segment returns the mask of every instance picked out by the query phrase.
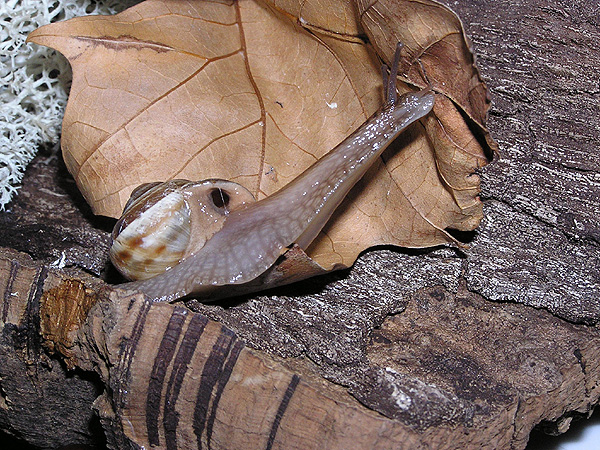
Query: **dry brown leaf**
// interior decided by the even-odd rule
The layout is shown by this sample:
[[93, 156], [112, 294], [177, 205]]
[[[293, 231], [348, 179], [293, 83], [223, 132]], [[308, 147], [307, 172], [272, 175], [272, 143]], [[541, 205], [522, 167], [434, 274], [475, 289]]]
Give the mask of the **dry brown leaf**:
[[30, 36], [30, 41], [58, 49], [73, 65], [73, 83], [63, 125], [62, 145], [65, 162], [95, 213], [118, 217], [132, 190], [141, 183], [178, 178], [192, 179], [223, 178], [243, 184], [259, 199], [278, 190], [340, 142], [371, 115], [381, 105], [380, 57], [389, 62], [397, 40], [407, 45], [401, 68], [405, 82], [400, 91], [426, 85], [423, 72], [438, 93], [434, 113], [409, 129], [355, 187], [306, 253], [327, 270], [337, 265], [351, 265], [362, 250], [380, 243], [422, 248], [452, 241], [445, 229], [472, 230], [483, 217], [476, 169], [487, 163], [491, 140], [483, 126], [489, 105], [487, 91], [476, 70], [459, 19], [446, 8], [432, 1], [387, 0], [374, 2], [333, 0], [319, 1], [212, 1], [148, 0], [117, 15], [84, 17], [42, 27]]

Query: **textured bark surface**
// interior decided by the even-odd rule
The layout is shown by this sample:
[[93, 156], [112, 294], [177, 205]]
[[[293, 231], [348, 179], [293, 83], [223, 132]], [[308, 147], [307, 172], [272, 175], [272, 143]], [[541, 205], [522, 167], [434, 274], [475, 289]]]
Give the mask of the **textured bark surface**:
[[[215, 448], [244, 448], [233, 442], [254, 442], [249, 448], [348, 448], [348, 441], [361, 448], [524, 448], [531, 428], [541, 422], [563, 433], [574, 416], [586, 415], [598, 401], [600, 381], [600, 334], [596, 325], [600, 316], [600, 188], [599, 53], [595, 48], [600, 37], [599, 8], [593, 1], [570, 6], [557, 1], [446, 1], [462, 17], [495, 102], [488, 125], [501, 147], [501, 158], [482, 172], [486, 219], [467, 250], [444, 248], [422, 251], [380, 249], [364, 254], [351, 270], [255, 296], [207, 305], [192, 301], [185, 305], [201, 314], [191, 314], [182, 304], [147, 306], [136, 296], [130, 306], [123, 295], [102, 289], [99, 282], [80, 273], [56, 273], [13, 253], [4, 255], [0, 264], [1, 314], [0, 428], [44, 448], [98, 439], [90, 427], [92, 401], [111, 445], [129, 445], [134, 428], [140, 446], [175, 438], [181, 448], [184, 436]], [[21, 193], [9, 211], [0, 214], [0, 246], [24, 251], [47, 266], [75, 267], [112, 281], [118, 278], [106, 265], [110, 222], [92, 217], [59, 161], [38, 158], [29, 170]], [[88, 317], [84, 309], [45, 308], [68, 297], [97, 303]], [[73, 330], [62, 334], [55, 318], [65, 309]], [[309, 441], [313, 431], [326, 436], [325, 443]], [[171, 359], [156, 356], [170, 344]], [[148, 324], [135, 326], [145, 308]], [[44, 404], [42, 419], [32, 420], [40, 405]], [[164, 376], [150, 377], [154, 366]], [[122, 343], [136, 342], [134, 352]]]
[[600, 6], [598, 2], [524, 1], [474, 2], [447, 2], [461, 16], [474, 43], [479, 65], [490, 86], [494, 104], [488, 124], [501, 149], [500, 160], [484, 170], [483, 195], [486, 199], [486, 220], [469, 254], [465, 276], [469, 289], [491, 300], [516, 301], [550, 310], [569, 320], [595, 322], [600, 315], [599, 287], [600, 281], [600, 158], [599, 81], [600, 54], [595, 44], [600, 36]]
[[[546, 312], [515, 304], [496, 305], [460, 288], [455, 295], [441, 287], [422, 289], [413, 294], [403, 313], [387, 317], [371, 335], [359, 361], [337, 370], [349, 381], [341, 385], [322, 378], [323, 367], [303, 358], [279, 358], [265, 351], [253, 350], [230, 329], [180, 305], [149, 303], [139, 294], [118, 291], [84, 274], [70, 274], [34, 263], [24, 255], [4, 250], [0, 255], [2, 330], [0, 337], [2, 394], [0, 427], [41, 448], [55, 448], [57, 444], [92, 443], [98, 439], [91, 412], [96, 411], [110, 448], [268, 448], [302, 449], [393, 448], [486, 449], [523, 448], [534, 424], [555, 421], [565, 430], [573, 414], [586, 414], [600, 395], [600, 332], [586, 325], [573, 325]], [[330, 366], [329, 378], [337, 372]]]

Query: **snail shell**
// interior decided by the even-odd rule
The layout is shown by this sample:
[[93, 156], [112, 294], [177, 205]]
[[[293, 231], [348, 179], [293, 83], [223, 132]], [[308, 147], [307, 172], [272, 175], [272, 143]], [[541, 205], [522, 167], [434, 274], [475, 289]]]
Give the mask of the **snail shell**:
[[197, 182], [185, 180], [173, 180], [161, 183], [153, 183], [141, 185], [133, 191], [121, 217], [116, 224], [111, 235], [113, 241], [110, 251], [110, 258], [117, 269], [130, 280], [144, 280], [162, 273], [202, 248], [208, 239], [221, 228], [227, 215], [232, 211], [254, 201], [253, 195], [245, 188], [237, 183], [218, 179], [210, 179]]

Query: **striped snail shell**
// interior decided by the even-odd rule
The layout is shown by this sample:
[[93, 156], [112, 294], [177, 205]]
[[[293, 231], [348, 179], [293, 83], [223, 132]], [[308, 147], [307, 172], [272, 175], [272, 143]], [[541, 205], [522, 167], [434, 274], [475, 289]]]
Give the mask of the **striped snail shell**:
[[208, 240], [221, 228], [226, 217], [230, 212], [254, 201], [253, 195], [244, 187], [236, 183], [219, 179], [210, 179], [197, 182], [186, 180], [175, 180], [159, 183], [143, 184], [134, 190], [112, 232], [112, 243], [110, 251], [111, 261], [124, 276], [131, 280], [145, 280], [164, 272], [200, 250]]

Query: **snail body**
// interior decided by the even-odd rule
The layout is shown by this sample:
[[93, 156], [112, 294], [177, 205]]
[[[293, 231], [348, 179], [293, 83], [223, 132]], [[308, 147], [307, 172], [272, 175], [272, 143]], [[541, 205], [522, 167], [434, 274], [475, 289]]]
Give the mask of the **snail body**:
[[[434, 105], [434, 94], [429, 89], [396, 97], [395, 81], [399, 55], [398, 47], [389, 79], [383, 77], [387, 100], [383, 107], [346, 139], [291, 182], [274, 194], [255, 202], [251, 193], [238, 184], [222, 180], [207, 180], [195, 183], [179, 180], [142, 186], [134, 192], [114, 230], [111, 257], [116, 267], [126, 276], [138, 280], [123, 286], [141, 291], [156, 301], [170, 301], [188, 295], [211, 291], [217, 286], [246, 283], [254, 279], [270, 267], [287, 247], [295, 243], [304, 249], [312, 242], [349, 191], [394, 139], [409, 125], [429, 113]], [[144, 249], [138, 255], [138, 247]]]

